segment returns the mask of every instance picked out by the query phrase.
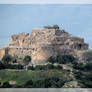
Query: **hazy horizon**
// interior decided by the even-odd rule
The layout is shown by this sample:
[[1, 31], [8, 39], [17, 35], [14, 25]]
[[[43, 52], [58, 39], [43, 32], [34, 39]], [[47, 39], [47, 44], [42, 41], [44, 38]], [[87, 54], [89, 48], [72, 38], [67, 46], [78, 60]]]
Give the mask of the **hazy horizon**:
[[10, 36], [13, 34], [21, 33], [22, 32], [31, 33], [32, 29], [35, 28], [43, 28], [43, 26], [57, 24], [59, 25], [61, 29], [64, 29], [71, 34], [75, 35], [76, 36], [84, 38], [85, 42], [88, 43], [90, 48], [92, 48], [92, 35], [91, 37], [92, 31], [92, 5], [88, 4], [80, 5], [75, 4], [71, 4], [51, 5], [50, 4], [48, 5], [42, 4], [44, 5], [37, 4], [39, 5], [34, 4], [30, 5], [32, 4], [25, 5], [27, 4], [22, 5], [18, 5], [12, 4], [11, 5], [7, 4], [5, 5], [0, 5], [0, 48], [4, 47], [7, 43], [9, 43]]

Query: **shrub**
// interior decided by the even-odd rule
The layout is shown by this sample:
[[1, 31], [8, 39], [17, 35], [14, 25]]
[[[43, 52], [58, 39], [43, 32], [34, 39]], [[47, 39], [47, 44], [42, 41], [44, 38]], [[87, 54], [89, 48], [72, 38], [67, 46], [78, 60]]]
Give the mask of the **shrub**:
[[56, 67], [52, 64], [48, 64], [46, 65], [38, 65], [34, 68], [37, 70], [45, 70], [50, 69], [54, 69]]
[[34, 68], [37, 70], [45, 70], [46, 67], [42, 65], [38, 65]]
[[82, 63], [76, 63], [72, 65], [74, 66], [72, 67], [75, 69], [82, 70], [86, 69], [84, 67], [84, 64]]
[[15, 55], [13, 57], [13, 63], [17, 63], [18, 57], [19, 56]]
[[92, 81], [84, 80], [83, 83], [85, 86], [83, 87], [88, 88], [92, 88]]
[[76, 79], [80, 79], [81, 80], [82, 79], [82, 75], [83, 75], [81, 71], [73, 71], [74, 75]]
[[36, 69], [32, 66], [28, 66], [28, 70], [34, 70]]
[[31, 62], [31, 57], [27, 55], [27, 56], [24, 57], [23, 62], [25, 66], [26, 71], [28, 68], [28, 66], [26, 66], [30, 63], [28, 62]]
[[53, 64], [54, 63], [56, 62], [56, 58], [52, 56], [50, 57], [49, 57], [48, 61]]
[[37, 65], [36, 67], [30, 66], [28, 66], [28, 70], [42, 70], [55, 69], [62, 70], [63, 69], [62, 66], [59, 65], [55, 66], [52, 64], [49, 64], [45, 65]]
[[53, 87], [57, 88], [58, 86], [58, 84], [57, 84], [59, 80], [59, 78], [54, 76], [49, 78], [45, 78], [41, 80], [32, 81], [34, 82], [33, 85], [34, 83], [33, 87], [36, 88], [49, 88]]
[[27, 56], [24, 57], [23, 61], [25, 65], [28, 65], [31, 60], [31, 57], [27, 55]]
[[11, 88], [12, 86], [8, 83], [10, 82], [4, 82], [2, 86], [0, 86], [2, 88]]
[[53, 25], [54, 30], [55, 29], [59, 29], [59, 26], [55, 24], [56, 25]]
[[2, 60], [4, 64], [10, 64], [8, 63], [12, 61], [12, 56], [8, 54], [7, 54], [3, 56]]
[[31, 88], [33, 87], [33, 82], [34, 81], [30, 80], [26, 82], [23, 87], [26, 88], [24, 87]]
[[92, 63], [87, 63], [84, 67], [85, 70], [92, 70]]
[[54, 69], [55, 68], [53, 64], [50, 64], [46, 65], [47, 69]]
[[59, 29], [59, 26], [56, 24], [52, 26], [47, 25], [49, 26], [44, 26], [44, 28], [49, 29]]
[[86, 71], [92, 70], [92, 63], [85, 63], [87, 64], [79, 63], [75, 63], [77, 64], [73, 64], [73, 68], [76, 69]]
[[92, 72], [88, 73], [85, 77], [86, 80], [92, 81]]
[[0, 69], [5, 69], [5, 68], [4, 64], [0, 61]]
[[58, 82], [57, 84], [59, 89], [60, 88], [66, 83], [64, 82], [67, 82], [65, 78], [61, 78]]
[[6, 67], [4, 68], [9, 69], [23, 69], [24, 67], [24, 66], [19, 64], [17, 65], [8, 64], [4, 66]]
[[75, 61], [75, 57], [72, 55], [57, 55], [57, 57], [56, 58], [58, 63], [62, 64], [71, 63], [69, 62], [74, 62]]
[[78, 82], [81, 83], [82, 83], [82, 87], [87, 88], [92, 88], [92, 72], [88, 73], [84, 73], [84, 74], [80, 72], [77, 72], [75, 75], [76, 79], [78, 79]]
[[53, 27], [52, 27], [48, 25], [49, 26], [44, 26], [44, 28], [49, 29], [53, 29]]
[[57, 55], [56, 57], [57, 63], [61, 63], [59, 64], [63, 63], [61, 62], [62, 60], [62, 56], [61, 55]]
[[63, 67], [59, 65], [55, 66], [57, 68], [55, 69], [62, 70], [63, 68]]
[[89, 73], [83, 76], [85, 77], [82, 79], [81, 78], [81, 82], [85, 85], [86, 88], [92, 88], [92, 72], [90, 73]]
[[83, 55], [83, 60], [87, 61], [92, 62], [92, 51], [86, 51]]
[[45, 86], [44, 80], [37, 80], [35, 81], [34, 79], [33, 87], [36, 88], [44, 88], [45, 87], [44, 84]]

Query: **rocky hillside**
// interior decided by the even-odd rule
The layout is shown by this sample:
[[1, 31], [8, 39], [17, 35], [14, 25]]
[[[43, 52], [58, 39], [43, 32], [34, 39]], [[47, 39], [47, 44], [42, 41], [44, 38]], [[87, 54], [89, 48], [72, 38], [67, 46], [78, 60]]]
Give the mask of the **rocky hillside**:
[[[0, 58], [2, 58], [5, 54], [9, 54], [13, 56], [16, 55], [18, 55], [18, 57], [23, 57], [27, 55], [31, 56], [32, 60], [31, 64], [42, 64], [46, 62], [50, 56], [56, 56], [58, 54], [72, 54], [76, 57], [77, 57], [80, 62], [82, 61], [86, 61], [86, 59], [84, 59], [84, 56], [86, 52], [89, 53], [88, 46], [89, 45], [85, 43], [83, 38], [81, 38], [74, 36], [70, 34], [64, 30], [57, 28], [50, 27], [52, 28], [50, 28], [46, 27], [43, 29], [33, 29], [31, 34], [27, 33], [28, 34], [22, 33], [21, 33], [14, 35], [11, 36], [10, 43], [4, 48], [0, 49]], [[92, 51], [89, 52], [92, 54]]]

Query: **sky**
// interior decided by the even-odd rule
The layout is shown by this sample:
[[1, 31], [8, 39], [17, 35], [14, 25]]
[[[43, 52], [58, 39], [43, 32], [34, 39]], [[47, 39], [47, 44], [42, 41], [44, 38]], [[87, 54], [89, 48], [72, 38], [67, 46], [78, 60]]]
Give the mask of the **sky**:
[[31, 33], [33, 28], [43, 28], [43, 26], [50, 25], [58, 24], [62, 30], [63, 29], [64, 29], [71, 34], [75, 35], [76, 36], [84, 38], [86, 43], [88, 43], [90, 48], [92, 49], [92, 4], [0, 4], [0, 48], [4, 47], [5, 45], [9, 43], [10, 37], [13, 34], [15, 34], [23, 32], [27, 33]]
[[76, 4], [74, 3], [79, 4], [92, 4], [92, 0], [0, 0], [0, 3], [4, 4], [8, 4], [6, 3], [10, 4], [14, 4], [14, 3], [18, 4], [22, 3], [20, 4], [26, 4], [24, 3], [28, 4], [30, 3], [31, 4], [71, 4], [69, 3]]

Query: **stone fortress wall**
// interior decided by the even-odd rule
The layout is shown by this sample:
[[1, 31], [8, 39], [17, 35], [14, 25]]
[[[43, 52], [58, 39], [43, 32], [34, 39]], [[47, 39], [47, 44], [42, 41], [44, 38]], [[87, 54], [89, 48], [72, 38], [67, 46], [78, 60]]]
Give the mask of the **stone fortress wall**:
[[85, 43], [83, 38], [80, 38], [72, 35], [68, 33], [64, 30], [56, 29], [49, 29], [43, 28], [45, 29], [33, 29], [31, 34], [27, 33], [28, 34], [22, 33], [14, 35], [11, 36], [10, 43], [4, 48], [0, 49], [0, 58], [2, 58], [5, 54], [16, 55], [19, 57], [23, 57], [27, 55], [31, 56], [32, 58], [32, 63], [35, 64], [45, 63], [50, 56], [56, 56], [58, 53], [63, 54], [72, 54], [78, 57], [78, 56], [77, 52], [80, 51], [84, 51], [88, 50], [88, 44]]

